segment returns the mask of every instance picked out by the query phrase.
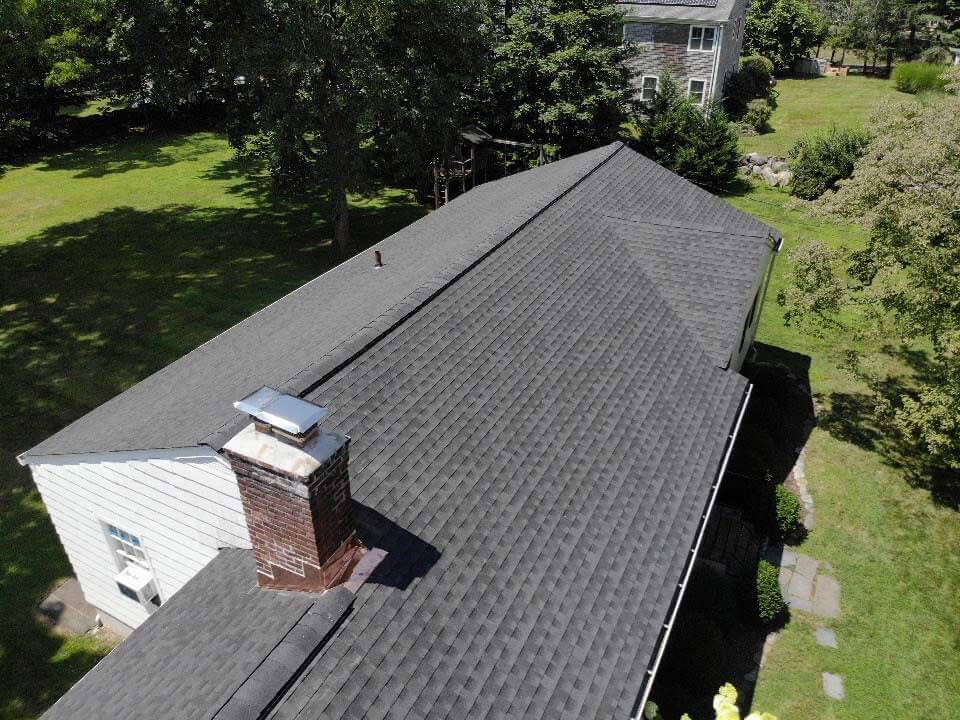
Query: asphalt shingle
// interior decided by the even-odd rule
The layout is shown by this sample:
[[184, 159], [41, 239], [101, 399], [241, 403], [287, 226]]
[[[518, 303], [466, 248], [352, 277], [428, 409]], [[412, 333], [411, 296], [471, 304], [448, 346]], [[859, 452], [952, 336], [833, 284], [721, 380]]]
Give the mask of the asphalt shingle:
[[[276, 720], [371, 718], [578, 720], [629, 715], [640, 698], [701, 524], [748, 383], [726, 366], [770, 250], [770, 229], [618, 144], [578, 159], [548, 175], [525, 174], [471, 192], [420, 226], [425, 243], [442, 244], [435, 232], [479, 224], [512, 196], [493, 229], [471, 235], [470, 249], [431, 262], [417, 280], [402, 262], [366, 276], [364, 294], [402, 297], [359, 327], [316, 349], [293, 381], [306, 397], [332, 411], [323, 424], [351, 436], [351, 480], [361, 534], [367, 543], [388, 550], [386, 558], [360, 590], [348, 618], [317, 643], [316, 653], [269, 714]], [[295, 665], [281, 645], [303, 646], [292, 632], [317, 598], [256, 590], [250, 554], [227, 550], [53, 708], [50, 718], [108, 715], [115, 691], [125, 692], [123, 717], [210, 718], [233, 697], [238, 717], [277, 688], [284, 673]], [[325, 338], [328, 314], [308, 312], [307, 296], [327, 297], [316, 283], [305, 296], [290, 301], [281, 316], [307, 338]], [[158, 672], [142, 691], [131, 678], [142, 666]], [[547, 189], [536, 184], [546, 176], [557, 180]]]

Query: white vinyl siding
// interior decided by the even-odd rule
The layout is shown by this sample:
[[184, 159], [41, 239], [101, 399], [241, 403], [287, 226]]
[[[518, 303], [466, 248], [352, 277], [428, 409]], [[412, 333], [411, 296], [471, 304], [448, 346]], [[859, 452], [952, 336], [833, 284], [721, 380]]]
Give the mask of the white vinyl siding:
[[688, 43], [688, 50], [696, 52], [713, 52], [715, 47], [717, 32], [717, 28], [712, 26], [703, 26], [691, 25], [690, 29]]
[[149, 557], [161, 599], [166, 601], [215, 556], [221, 547], [251, 547], [235, 477], [224, 460], [209, 448], [37, 458], [30, 463], [33, 477], [88, 602], [133, 628], [149, 616], [145, 607], [121, 594], [113, 580], [118, 570], [114, 552], [104, 532], [104, 525], [113, 525], [139, 537]]

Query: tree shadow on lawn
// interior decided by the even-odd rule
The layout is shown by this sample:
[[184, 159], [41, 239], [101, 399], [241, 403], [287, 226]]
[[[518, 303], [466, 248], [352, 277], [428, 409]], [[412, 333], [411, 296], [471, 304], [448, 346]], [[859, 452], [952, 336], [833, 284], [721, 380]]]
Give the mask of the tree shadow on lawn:
[[[244, 318], [336, 264], [325, 202], [275, 203], [250, 209], [214, 209], [177, 205], [146, 211], [120, 207], [82, 221], [57, 225], [21, 243], [0, 246], [0, 404], [0, 519], [0, 715], [29, 716], [52, 702], [100, 657], [77, 646], [67, 658], [54, 658], [64, 645], [33, 618], [34, 606], [55, 581], [72, 573], [25, 468], [19, 468], [13, 456]], [[401, 192], [351, 207], [353, 237], [360, 250], [426, 213]]]
[[[36, 494], [24, 484], [19, 484], [1, 467], [4, 482], [0, 486], [0, 629], [0, 719], [11, 720], [36, 716], [52, 703], [87, 672], [106, 653], [106, 647], [91, 637], [72, 641], [50, 633], [34, 613], [35, 606], [54, 582], [71, 572], [49, 520]], [[5, 457], [2, 464], [12, 463], [12, 458]]]
[[932, 381], [935, 370], [927, 351], [885, 345], [882, 349], [883, 354], [902, 363], [912, 375], [891, 375], [881, 381], [872, 384], [871, 392], [834, 392], [820, 399], [824, 406], [818, 423], [834, 437], [866, 450], [878, 453], [886, 464], [903, 472], [911, 486], [929, 491], [934, 503], [960, 511], [960, 471], [938, 466], [930, 461], [928, 452], [916, 439], [907, 437], [890, 427], [889, 420], [878, 408], [878, 400], [894, 408], [898, 407], [902, 397], [912, 394], [916, 382]]
[[195, 159], [211, 152], [224, 151], [223, 138], [213, 133], [161, 133], [145, 135], [131, 135], [112, 141], [77, 147], [46, 156], [40, 162], [39, 169], [43, 171], [74, 171], [74, 178], [99, 178], [107, 175], [154, 167], [164, 167]]

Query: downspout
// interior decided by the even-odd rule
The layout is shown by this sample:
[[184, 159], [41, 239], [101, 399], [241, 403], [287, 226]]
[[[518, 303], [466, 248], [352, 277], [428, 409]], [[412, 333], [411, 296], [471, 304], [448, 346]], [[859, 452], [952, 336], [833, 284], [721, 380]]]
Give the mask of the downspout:
[[711, 100], [716, 100], [716, 90], [718, 83], [717, 73], [718, 74], [719, 61], [721, 54], [726, 25], [721, 23], [718, 27], [718, 41], [716, 45], [715, 52], [712, 75], [710, 97]]
[[697, 557], [713, 507], [745, 414], [753, 388], [752, 384], [748, 383], [733, 430], [729, 436], [726, 451], [716, 481], [713, 486], [707, 507], [702, 519], [694, 545], [691, 549], [686, 570], [678, 588], [672, 611], [664, 628], [664, 633], [653, 664], [647, 671], [646, 683], [639, 703], [631, 720], [643, 720], [643, 712], [648, 700], [656, 674], [663, 656]]

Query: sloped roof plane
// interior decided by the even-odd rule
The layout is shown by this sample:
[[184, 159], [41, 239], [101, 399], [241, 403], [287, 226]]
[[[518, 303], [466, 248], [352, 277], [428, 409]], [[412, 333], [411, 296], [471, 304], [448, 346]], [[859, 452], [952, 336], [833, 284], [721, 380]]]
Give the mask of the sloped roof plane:
[[[383, 718], [574, 720], [628, 716], [635, 711], [664, 641], [664, 622], [674, 610], [746, 394], [747, 381], [726, 366], [770, 248], [771, 229], [618, 144], [477, 189], [381, 244], [387, 266], [366, 276], [367, 265], [340, 266], [339, 272], [400, 299], [336, 336], [338, 343], [320, 348], [290, 381], [304, 398], [330, 409], [323, 425], [351, 436], [350, 475], [363, 540], [388, 552], [384, 562], [310, 652], [285, 684], [256, 676], [303, 617], [329, 601], [256, 589], [248, 551], [225, 551], [48, 712], [45, 720], [88, 715], [213, 720], [221, 708], [236, 707], [276, 720]], [[326, 337], [328, 316], [307, 311], [324, 296], [323, 277], [339, 288], [345, 280], [334, 270], [282, 302], [282, 317], [307, 339]], [[246, 332], [287, 332], [268, 311], [229, 331], [184, 365], [201, 368]], [[202, 603], [204, 662], [177, 662], [178, 655], [197, 645], [195, 604]], [[122, 689], [137, 686], [142, 668], [163, 668], [139, 697]], [[208, 441], [216, 447], [232, 431], [230, 411]], [[248, 618], [251, 610], [277, 614], [265, 630]], [[427, 265], [418, 272], [405, 264], [403, 247]], [[278, 693], [249, 705], [249, 688]], [[189, 696], [189, 710], [161, 698]], [[196, 692], [209, 674], [215, 693]]]

